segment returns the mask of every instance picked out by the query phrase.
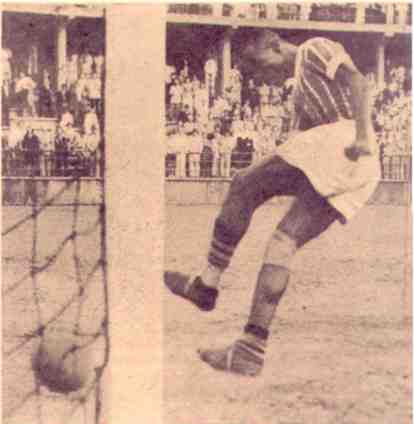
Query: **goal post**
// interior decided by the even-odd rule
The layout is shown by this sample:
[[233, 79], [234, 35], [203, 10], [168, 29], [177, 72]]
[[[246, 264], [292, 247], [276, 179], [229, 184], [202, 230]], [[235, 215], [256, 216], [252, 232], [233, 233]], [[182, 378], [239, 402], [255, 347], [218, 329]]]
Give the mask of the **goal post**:
[[109, 324], [111, 355], [104, 383], [104, 424], [139, 422], [162, 423], [162, 290], [163, 247], [164, 125], [164, 77], [165, 61], [166, 5], [152, 4], [106, 6], [106, 51], [105, 136], [105, 154], [106, 158], [105, 189], [107, 244], [108, 248]]

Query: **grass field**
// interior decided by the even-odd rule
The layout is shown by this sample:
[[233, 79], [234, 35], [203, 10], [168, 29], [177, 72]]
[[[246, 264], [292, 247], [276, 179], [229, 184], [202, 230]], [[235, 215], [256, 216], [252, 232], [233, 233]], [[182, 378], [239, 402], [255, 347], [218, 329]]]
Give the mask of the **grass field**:
[[[408, 272], [408, 209], [394, 206], [371, 206], [366, 208], [347, 226], [335, 225], [319, 239], [306, 246], [295, 260], [292, 280], [273, 327], [264, 374], [259, 379], [247, 379], [215, 372], [199, 361], [195, 351], [200, 347], [223, 346], [238, 336], [247, 316], [255, 280], [267, 238], [286, 207], [265, 206], [257, 212], [251, 226], [222, 282], [222, 291], [216, 311], [206, 315], [164, 291], [164, 424], [407, 424], [411, 422], [410, 315], [409, 307], [410, 291]], [[34, 221], [30, 220], [3, 238], [3, 413], [6, 424], [94, 424], [94, 399], [80, 407], [76, 401], [42, 390], [34, 395], [35, 383], [29, 361], [39, 339], [26, 339], [40, 322], [34, 294], [36, 292], [43, 320], [53, 317], [77, 289], [75, 259], [79, 259], [78, 267], [84, 279], [100, 255], [99, 232], [97, 228], [77, 240], [77, 255], [73, 243], [68, 243], [54, 262], [33, 281], [30, 277], [14, 289], [14, 284], [29, 271], [32, 261], [39, 266], [45, 263], [72, 229], [73, 208], [49, 208], [37, 222], [36, 256], [32, 258]], [[216, 207], [186, 207], [168, 206], [166, 211], [165, 268], [188, 272], [197, 271], [204, 263]], [[80, 316], [77, 302], [50, 325], [50, 329], [63, 332], [78, 322], [86, 334], [95, 332], [103, 315], [102, 276], [97, 274], [83, 297]], [[98, 218], [97, 207], [80, 207], [76, 229], [82, 231], [93, 228]], [[29, 207], [4, 207], [3, 212], [3, 230], [31, 212]]]
[[[411, 424], [411, 335], [409, 266], [410, 262], [408, 208], [393, 206], [368, 206], [349, 225], [334, 224], [322, 237], [303, 248], [294, 261], [292, 279], [273, 326], [263, 375], [256, 379], [234, 376], [212, 370], [198, 359], [196, 351], [199, 347], [221, 347], [231, 342], [239, 335], [247, 317], [255, 281], [267, 239], [286, 207], [265, 206], [257, 212], [251, 225], [222, 281], [222, 289], [217, 309], [211, 313], [202, 313], [164, 290], [164, 401], [165, 424]], [[196, 273], [203, 265], [213, 222], [218, 209], [212, 206], [198, 207], [168, 206], [165, 242], [165, 269]]]

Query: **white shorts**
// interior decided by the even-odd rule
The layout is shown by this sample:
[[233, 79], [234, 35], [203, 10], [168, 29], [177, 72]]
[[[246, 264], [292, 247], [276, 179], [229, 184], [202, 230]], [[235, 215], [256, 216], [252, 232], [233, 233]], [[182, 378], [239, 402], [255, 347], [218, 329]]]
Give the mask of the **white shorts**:
[[335, 123], [319, 126], [306, 131], [294, 134], [287, 142], [278, 148], [277, 153], [288, 163], [302, 170], [309, 179], [316, 190], [336, 209], [349, 221], [355, 214], [369, 199], [375, 190], [380, 178], [380, 168], [379, 157], [374, 135], [370, 139], [376, 154], [369, 156], [364, 156], [354, 162], [349, 160], [344, 153], [344, 149], [355, 141], [356, 134], [355, 121], [351, 120], [342, 120]]

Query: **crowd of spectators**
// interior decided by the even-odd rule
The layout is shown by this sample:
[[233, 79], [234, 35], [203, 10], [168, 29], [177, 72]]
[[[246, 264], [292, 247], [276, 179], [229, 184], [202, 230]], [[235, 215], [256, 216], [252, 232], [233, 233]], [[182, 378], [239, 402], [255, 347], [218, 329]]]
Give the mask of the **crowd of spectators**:
[[[64, 68], [53, 75], [45, 68], [41, 70], [39, 64], [29, 57], [27, 67], [14, 63], [12, 49], [2, 48], [2, 126], [4, 131], [2, 139], [3, 155], [3, 175], [37, 175], [56, 176], [71, 175], [76, 172], [82, 175], [95, 175], [98, 150], [101, 138], [102, 106], [102, 89], [104, 58], [100, 55], [93, 55], [86, 51], [80, 55], [73, 54], [68, 59]], [[43, 121], [53, 121], [53, 131], [42, 131]]]
[[396, 155], [411, 154], [411, 87], [407, 84], [411, 80], [411, 76], [407, 75], [409, 71], [404, 67], [400, 66], [391, 69], [389, 75], [389, 81], [382, 87], [377, 87], [372, 76], [369, 77], [372, 83], [373, 99], [373, 120], [375, 129], [378, 136], [378, 141], [386, 155]]
[[[205, 66], [204, 78], [193, 77], [186, 61], [180, 72], [172, 67], [167, 67], [167, 142], [166, 173], [167, 177], [230, 177], [236, 170], [249, 165], [255, 160], [276, 151], [278, 146], [286, 140], [290, 131], [294, 112], [292, 99], [294, 80], [287, 80], [283, 86], [256, 85], [253, 80], [244, 81], [243, 77], [237, 67], [233, 68], [221, 95], [216, 90], [216, 74], [206, 72], [215, 66]], [[380, 149], [384, 176], [387, 172], [384, 167], [398, 156], [404, 163], [408, 163], [407, 158], [411, 153], [411, 88], [409, 84], [411, 77], [407, 68], [400, 66], [391, 69], [386, 84], [381, 87], [376, 85], [374, 74], [366, 75], [372, 86], [373, 121]]]
[[[379, 3], [363, 3], [363, 9], [358, 7], [357, 3], [339, 3], [317, 2], [313, 3], [309, 2], [295, 3], [272, 2], [270, 3], [245, 3], [223, 4], [217, 3], [209, 4], [205, 3], [173, 4], [169, 4], [169, 13], [196, 15], [211, 15], [215, 17], [226, 17], [243, 18], [256, 20], [260, 19], [277, 20], [327, 21], [342, 22], [375, 23], [386, 23], [411, 24], [411, 4], [408, 2], [398, 2], [393, 4]], [[391, 23], [389, 17], [387, 17], [387, 8], [391, 8]]]

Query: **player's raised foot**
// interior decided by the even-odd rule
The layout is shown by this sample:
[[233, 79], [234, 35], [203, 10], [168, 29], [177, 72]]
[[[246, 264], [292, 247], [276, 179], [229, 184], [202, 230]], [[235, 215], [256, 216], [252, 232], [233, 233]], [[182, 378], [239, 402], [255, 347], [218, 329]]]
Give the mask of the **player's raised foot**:
[[226, 348], [214, 350], [198, 350], [201, 360], [207, 363], [216, 370], [225, 371], [245, 376], [254, 377], [260, 375], [264, 362], [264, 350], [243, 340], [238, 340], [230, 346]]
[[187, 275], [178, 272], [166, 271], [164, 274], [164, 283], [169, 288], [172, 293], [189, 301], [203, 311], [210, 311], [214, 309], [218, 295], [218, 289], [205, 285], [199, 276], [198, 276], [193, 279]]

